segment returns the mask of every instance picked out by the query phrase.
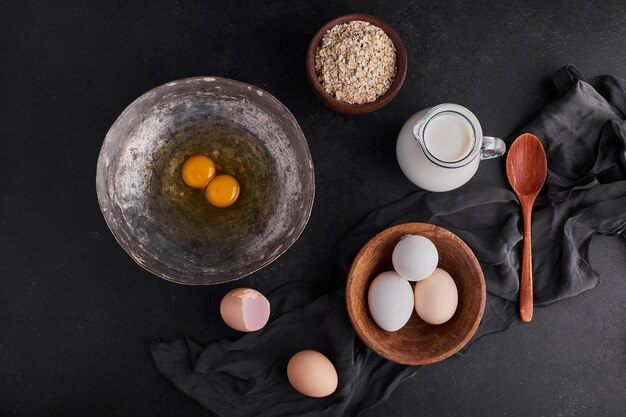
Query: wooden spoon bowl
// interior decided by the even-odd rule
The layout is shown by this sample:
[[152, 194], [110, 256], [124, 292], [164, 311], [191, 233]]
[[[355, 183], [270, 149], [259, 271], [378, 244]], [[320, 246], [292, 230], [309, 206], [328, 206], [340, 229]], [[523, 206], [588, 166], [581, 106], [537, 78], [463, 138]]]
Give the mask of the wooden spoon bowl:
[[534, 200], [542, 188], [545, 182], [547, 174], [547, 158], [542, 144], [537, 137], [529, 133], [525, 133], [518, 137], [510, 147], [507, 158], [506, 166], [508, 179], [515, 193], [521, 198], [531, 198]]
[[[391, 361], [408, 365], [422, 365], [438, 362], [458, 352], [473, 336], [483, 315], [486, 298], [485, 282], [481, 268], [471, 249], [458, 237], [444, 228], [424, 223], [408, 223], [389, 228], [378, 234], [363, 247], [353, 262], [346, 285], [346, 300], [349, 317], [356, 332], [363, 342], [379, 355]], [[446, 323], [439, 325], [432, 325], [425, 322], [414, 312], [406, 325], [396, 332], [389, 332], [382, 329], [374, 322], [367, 305], [367, 295], [370, 284], [377, 275], [385, 271], [393, 270], [392, 261], [392, 251], [399, 241], [405, 234], [415, 234], [427, 237], [434, 243], [439, 253], [439, 267], [449, 272], [455, 282], [459, 292], [458, 307], [453, 317]]]

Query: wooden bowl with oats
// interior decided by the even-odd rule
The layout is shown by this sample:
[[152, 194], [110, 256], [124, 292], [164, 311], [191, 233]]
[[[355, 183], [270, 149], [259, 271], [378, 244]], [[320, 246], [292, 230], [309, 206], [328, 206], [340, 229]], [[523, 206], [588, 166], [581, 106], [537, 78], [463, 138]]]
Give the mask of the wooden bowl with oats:
[[342, 113], [355, 115], [373, 112], [385, 106], [397, 95], [405, 80], [407, 69], [407, 54], [401, 38], [387, 23], [375, 17], [362, 14], [349, 14], [331, 20], [318, 31], [309, 44], [306, 61], [307, 78], [311, 87], [318, 98], [331, 109]]

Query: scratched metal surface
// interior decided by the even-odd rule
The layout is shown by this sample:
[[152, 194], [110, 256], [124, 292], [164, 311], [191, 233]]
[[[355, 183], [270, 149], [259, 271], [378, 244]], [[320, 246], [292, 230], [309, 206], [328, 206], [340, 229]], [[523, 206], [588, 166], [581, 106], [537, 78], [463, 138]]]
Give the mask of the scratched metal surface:
[[[141, 266], [162, 278], [184, 284], [215, 284], [241, 278], [272, 262], [297, 239], [308, 221], [314, 197], [314, 178], [312, 161], [304, 135], [290, 112], [270, 94], [250, 85], [218, 77], [199, 77], [170, 82], [145, 93], [126, 108], [107, 133], [98, 160], [96, 182], [99, 204], [108, 226], [124, 250]], [[213, 157], [222, 173], [229, 173], [239, 179], [242, 190], [239, 200], [229, 209], [218, 209], [207, 204], [200, 192], [186, 188], [180, 178], [180, 167], [185, 158], [194, 154], [207, 154]]]

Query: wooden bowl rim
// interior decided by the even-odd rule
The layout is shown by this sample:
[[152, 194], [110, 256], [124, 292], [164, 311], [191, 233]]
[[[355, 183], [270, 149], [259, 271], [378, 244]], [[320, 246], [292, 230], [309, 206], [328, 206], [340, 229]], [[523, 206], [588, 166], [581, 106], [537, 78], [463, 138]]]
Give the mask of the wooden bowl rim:
[[[416, 222], [411, 222], [390, 227], [380, 232], [370, 239], [361, 249], [355, 258], [349, 271], [346, 284], [345, 295], [346, 306], [352, 326], [359, 337], [369, 348], [382, 357], [393, 362], [406, 365], [423, 365], [432, 364], [443, 360], [458, 352], [474, 335], [482, 319], [486, 302], [486, 286], [482, 269], [474, 253], [465, 242], [452, 232], [442, 227], [426, 223]], [[408, 229], [426, 227], [426, 226], [455, 242], [465, 249], [471, 256], [470, 260], [474, 267], [478, 272], [477, 277], [481, 296], [479, 310], [470, 329], [465, 336], [461, 339], [448, 351], [436, 356], [423, 360], [404, 357], [378, 349], [374, 344], [370, 343], [369, 337], [365, 334], [366, 330], [356, 325], [357, 321], [350, 289], [353, 285], [355, 280], [354, 273], [356, 267], [360, 262], [366, 251], [373, 246], [378, 246], [380, 242], [384, 240], [388, 234], [399, 229], [407, 232], [407, 234], [416, 232]]]
[[[306, 64], [307, 79], [316, 96], [325, 104], [332, 109], [342, 113], [356, 115], [369, 113], [377, 110], [387, 105], [390, 101], [394, 99], [399, 92], [406, 78], [407, 70], [407, 53], [401, 38], [393, 28], [385, 22], [376, 17], [364, 14], [348, 14], [333, 19], [320, 28], [310, 42], [307, 53]], [[334, 26], [353, 20], [360, 20], [368, 22], [382, 29], [389, 37], [392, 41], [396, 49], [396, 63], [397, 71], [395, 80], [387, 92], [373, 102], [361, 104], [351, 104], [339, 101], [325, 91], [318, 80], [315, 68], [315, 53], [320, 42], [325, 33]]]

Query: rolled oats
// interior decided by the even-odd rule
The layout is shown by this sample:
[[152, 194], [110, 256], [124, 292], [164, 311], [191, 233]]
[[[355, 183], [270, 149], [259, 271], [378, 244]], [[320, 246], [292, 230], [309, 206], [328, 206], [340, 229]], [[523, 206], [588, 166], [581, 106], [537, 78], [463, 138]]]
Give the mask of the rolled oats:
[[396, 77], [396, 49], [391, 40], [383, 30], [368, 22], [356, 20], [337, 25], [326, 32], [317, 48], [315, 56], [315, 67], [318, 78], [325, 91], [340, 101], [352, 104], [362, 104], [374, 101], [388, 91]]

